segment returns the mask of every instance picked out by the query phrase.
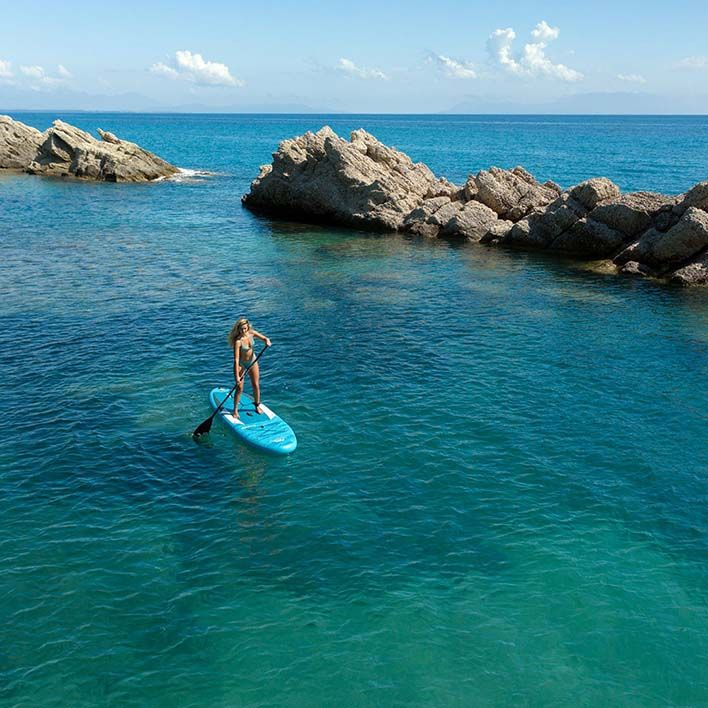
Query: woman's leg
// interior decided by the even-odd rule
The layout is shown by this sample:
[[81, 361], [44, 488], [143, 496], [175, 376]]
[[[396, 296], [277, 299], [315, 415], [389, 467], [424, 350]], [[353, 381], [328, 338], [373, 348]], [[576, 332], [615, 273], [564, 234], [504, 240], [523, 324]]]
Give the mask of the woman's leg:
[[253, 390], [255, 409], [257, 413], [261, 413], [260, 406], [260, 395], [259, 374], [259, 370], [258, 363], [254, 363], [249, 370], [250, 378]]
[[239, 401], [244, 387], [243, 380], [244, 371], [243, 368], [240, 368], [239, 375], [239, 379], [237, 383], [236, 390], [234, 396], [234, 401], [233, 418], [239, 418], [238, 409]]

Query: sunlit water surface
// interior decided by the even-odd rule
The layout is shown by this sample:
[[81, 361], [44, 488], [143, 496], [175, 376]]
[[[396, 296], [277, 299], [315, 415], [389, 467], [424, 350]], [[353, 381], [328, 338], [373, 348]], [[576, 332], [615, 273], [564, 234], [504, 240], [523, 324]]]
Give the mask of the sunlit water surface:
[[[328, 123], [341, 134], [361, 126], [459, 183], [481, 167], [521, 165], [564, 186], [605, 174], [625, 188], [681, 192], [708, 175], [707, 118], [509, 118], [329, 116], [169, 116], [77, 114], [60, 116], [90, 131], [98, 126], [140, 143], [183, 167], [217, 172], [215, 176], [149, 185], [82, 184], [12, 175], [0, 176], [0, 369], [3, 434], [0, 438], [0, 704], [5, 705], [352, 705], [704, 705], [708, 704], [707, 459], [708, 294], [585, 272], [588, 267], [530, 254], [277, 222], [242, 211], [239, 198], [280, 140]], [[231, 380], [226, 331], [242, 313], [274, 341], [262, 360], [263, 399], [294, 427], [300, 448], [288, 459], [269, 458], [245, 448], [215, 423], [208, 441], [196, 444], [189, 434], [209, 413], [207, 391]], [[43, 130], [53, 115], [15, 115]]]

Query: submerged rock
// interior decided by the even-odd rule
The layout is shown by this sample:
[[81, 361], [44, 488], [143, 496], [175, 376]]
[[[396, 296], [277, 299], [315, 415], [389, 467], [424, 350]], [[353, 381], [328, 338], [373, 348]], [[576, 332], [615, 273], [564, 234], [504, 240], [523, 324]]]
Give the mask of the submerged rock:
[[651, 277], [655, 275], [649, 268], [635, 261], [630, 261], [618, 268], [618, 272], [623, 275], [642, 277]]
[[22, 169], [32, 174], [59, 176], [70, 176], [98, 181], [127, 182], [149, 181], [177, 174], [178, 169], [150, 152], [129, 141], [121, 140], [111, 133], [98, 130], [102, 140], [98, 140], [86, 132], [59, 120], [54, 121], [53, 126], [43, 133], [3, 115], [0, 119], [0, 167]]

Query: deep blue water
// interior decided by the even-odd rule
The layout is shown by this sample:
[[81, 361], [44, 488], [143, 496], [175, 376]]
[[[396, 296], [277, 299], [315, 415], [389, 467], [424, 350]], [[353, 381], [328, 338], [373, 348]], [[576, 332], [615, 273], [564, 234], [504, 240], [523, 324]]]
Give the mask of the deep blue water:
[[[624, 189], [681, 192], [708, 176], [708, 117], [218, 116], [67, 114], [58, 116], [92, 132], [97, 126], [139, 143], [182, 167], [217, 172], [216, 176], [146, 185], [85, 184], [17, 175], [0, 175], [0, 370], [3, 434], [0, 438], [0, 705], [66, 705], [708, 705], [708, 538], [706, 518], [708, 455], [708, 294], [603, 275], [583, 266], [537, 255], [273, 221], [243, 211], [239, 199], [280, 140], [329, 123], [341, 136], [361, 126], [457, 183], [483, 167], [523, 165], [539, 178], [567, 186], [592, 176], [607, 175]], [[231, 380], [227, 329], [243, 313], [274, 342], [262, 359], [263, 399], [295, 428], [300, 446], [290, 458], [273, 459], [245, 449], [216, 423], [207, 442], [195, 444], [189, 434], [208, 414], [208, 389]], [[17, 113], [12, 116], [44, 130], [55, 115]]]

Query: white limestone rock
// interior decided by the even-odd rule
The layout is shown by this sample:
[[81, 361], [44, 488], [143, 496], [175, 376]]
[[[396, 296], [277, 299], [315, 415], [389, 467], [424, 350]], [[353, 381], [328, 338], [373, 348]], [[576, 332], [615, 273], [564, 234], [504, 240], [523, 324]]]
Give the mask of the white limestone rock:
[[149, 181], [175, 174], [178, 169], [155, 155], [133, 143], [119, 139], [108, 133], [110, 139], [96, 140], [90, 134], [60, 120], [55, 120], [52, 126], [42, 135], [43, 139], [36, 156], [26, 168], [32, 174], [56, 176], [70, 176], [99, 181], [122, 182], [138, 182]]
[[43, 139], [42, 134], [39, 130], [15, 120], [5, 115], [0, 115], [0, 169], [11, 169], [24, 170], [35, 157]]

